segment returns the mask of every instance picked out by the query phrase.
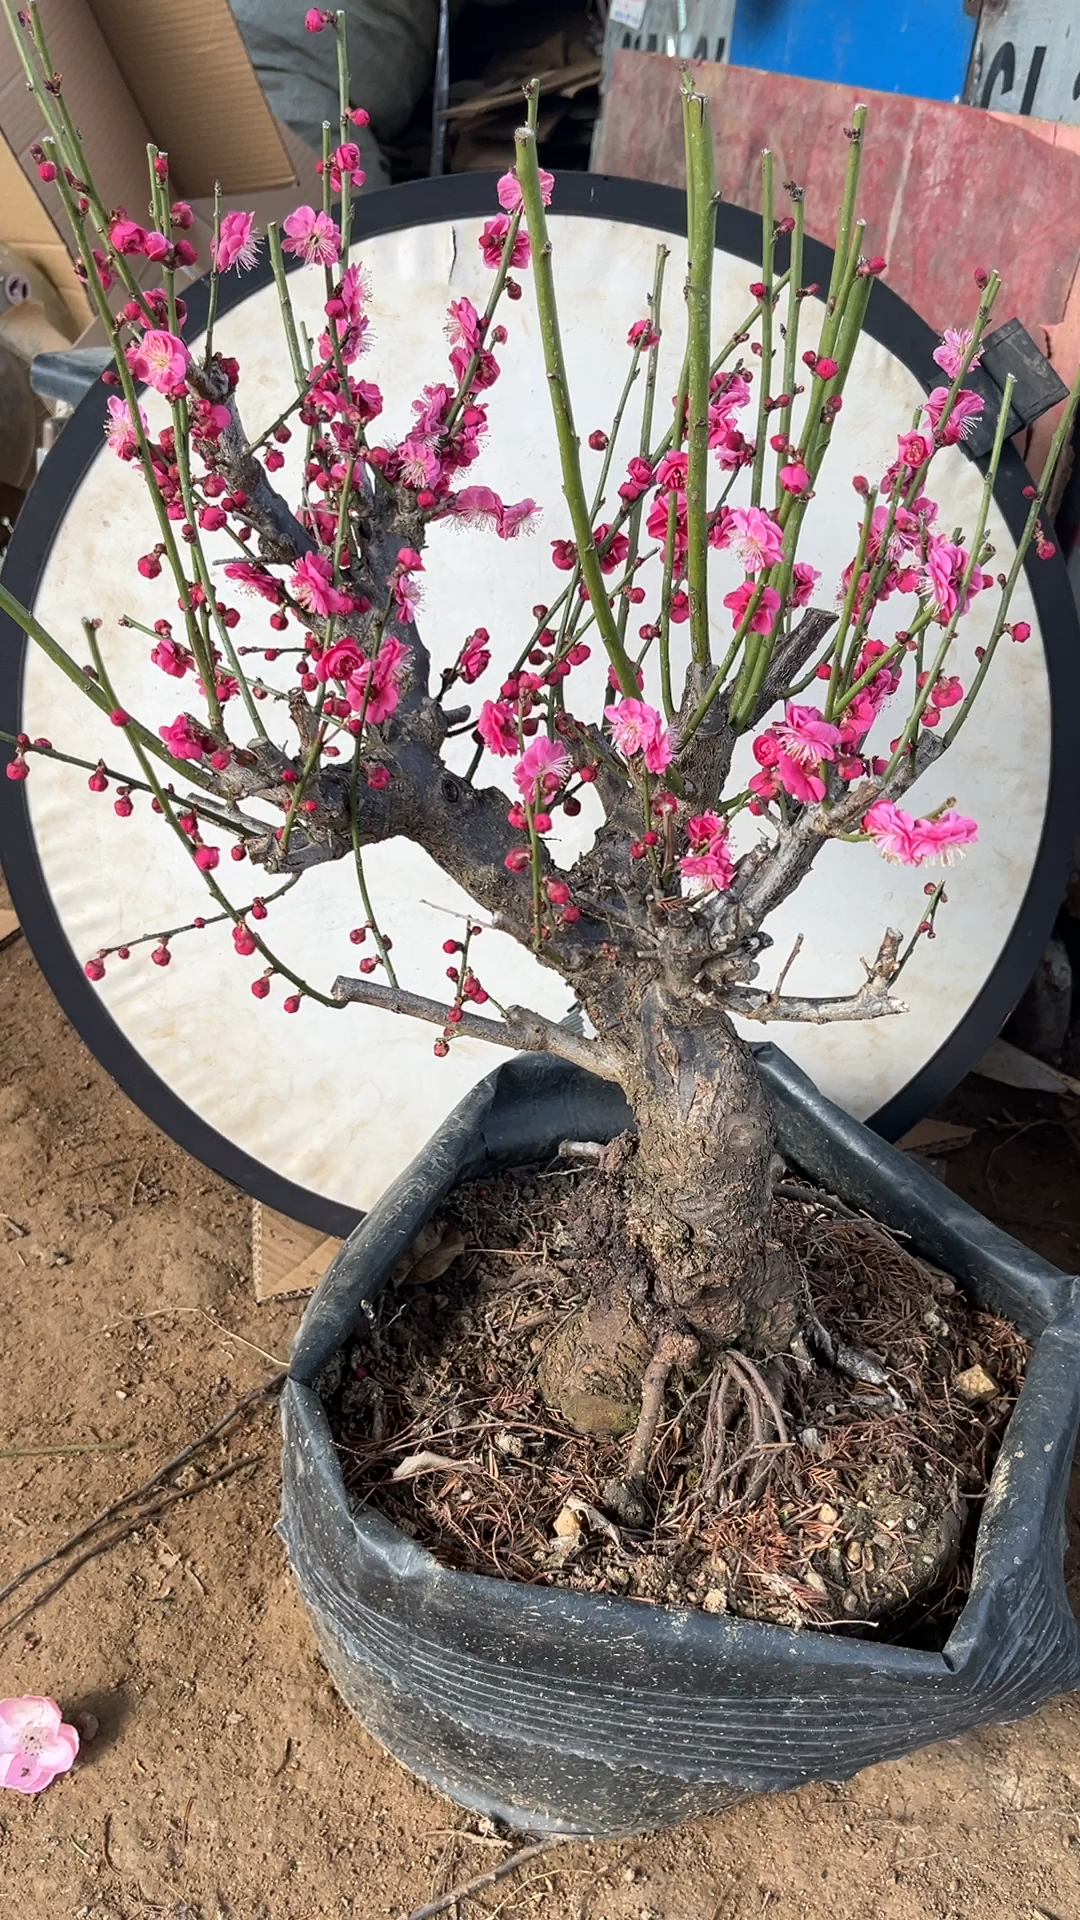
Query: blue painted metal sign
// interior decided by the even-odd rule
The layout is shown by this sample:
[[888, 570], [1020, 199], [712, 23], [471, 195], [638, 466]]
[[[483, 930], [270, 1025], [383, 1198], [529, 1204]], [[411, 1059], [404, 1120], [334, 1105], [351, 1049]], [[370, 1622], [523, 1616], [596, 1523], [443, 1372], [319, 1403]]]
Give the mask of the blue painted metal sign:
[[932, 99], [955, 100], [962, 98], [977, 24], [960, 0], [897, 0], [883, 7], [880, 0], [818, 0], [813, 6], [802, 0], [737, 0], [729, 57], [732, 63], [887, 92], [901, 92]]

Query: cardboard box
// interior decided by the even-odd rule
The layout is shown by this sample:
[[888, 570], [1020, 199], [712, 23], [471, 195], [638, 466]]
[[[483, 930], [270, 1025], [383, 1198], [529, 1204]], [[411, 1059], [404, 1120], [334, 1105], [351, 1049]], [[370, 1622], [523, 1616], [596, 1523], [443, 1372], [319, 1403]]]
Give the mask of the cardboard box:
[[252, 1256], [255, 1297], [259, 1304], [277, 1298], [306, 1294], [314, 1290], [342, 1243], [257, 1202], [252, 1203]]
[[[43, 24], [72, 116], [83, 138], [101, 196], [109, 207], [124, 206], [133, 218], [145, 218], [148, 200], [147, 143], [168, 151], [175, 193], [193, 201], [212, 194], [216, 180], [229, 195], [290, 187], [297, 177], [226, 0], [42, 0]], [[63, 300], [75, 335], [92, 320], [90, 305], [73, 269], [63, 211], [54, 187], [41, 183], [28, 150], [45, 132], [6, 26], [0, 26], [0, 240], [44, 272]]]

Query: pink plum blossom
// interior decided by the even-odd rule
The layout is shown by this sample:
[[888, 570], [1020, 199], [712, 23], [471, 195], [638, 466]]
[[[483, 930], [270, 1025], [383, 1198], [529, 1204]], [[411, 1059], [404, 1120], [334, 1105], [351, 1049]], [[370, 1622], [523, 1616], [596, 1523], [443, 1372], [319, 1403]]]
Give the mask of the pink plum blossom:
[[477, 730], [488, 750], [498, 756], [504, 757], [519, 753], [519, 738], [512, 711], [504, 703], [487, 700], [482, 705], [477, 722]]
[[687, 835], [692, 851], [680, 859], [680, 871], [685, 878], [703, 881], [708, 890], [723, 891], [730, 886], [734, 876], [734, 865], [730, 850], [728, 826], [722, 818], [710, 810], [691, 818], [687, 823]]
[[643, 318], [632, 323], [627, 335], [627, 344], [644, 352], [648, 351], [659, 342], [660, 335], [649, 320]]
[[797, 560], [793, 567], [793, 590], [791, 596], [791, 606], [798, 608], [807, 605], [821, 576], [820, 572], [807, 562]]
[[943, 865], [952, 865], [965, 848], [977, 840], [978, 830], [976, 821], [948, 809], [935, 818], [917, 821], [916, 846], [922, 865], [940, 860]]
[[[766, 586], [761, 589], [757, 606], [750, 622], [749, 631], [768, 634], [771, 630], [781, 606], [781, 595], [773, 588]], [[755, 591], [755, 583], [748, 579], [724, 597], [723, 604], [732, 611], [734, 627], [740, 626]]]
[[183, 760], [201, 760], [206, 752], [203, 740], [195, 730], [188, 716], [181, 714], [169, 725], [159, 727], [158, 732], [174, 757]]
[[183, 341], [168, 331], [160, 329], [151, 329], [144, 333], [140, 340], [131, 344], [127, 350], [128, 364], [134, 376], [164, 395], [169, 396], [184, 389], [189, 358], [188, 350]]
[[283, 249], [310, 264], [325, 266], [337, 264], [340, 253], [340, 232], [330, 216], [307, 205], [303, 205], [287, 216], [282, 223], [282, 230], [285, 237], [282, 242]]
[[151, 662], [170, 677], [183, 678], [192, 663], [192, 656], [184, 649], [178, 647], [173, 639], [167, 636], [162, 636], [150, 653]]
[[[122, 460], [129, 461], [136, 455], [138, 445], [134, 424], [127, 402], [115, 395], [110, 395], [107, 404], [108, 417], [105, 427], [105, 436], [107, 443]], [[139, 408], [139, 418], [144, 429], [148, 426], [145, 413]]]
[[291, 581], [292, 596], [305, 611], [322, 616], [345, 611], [351, 604], [348, 599], [335, 589], [332, 582], [333, 568], [329, 557], [314, 553], [309, 553], [302, 556], [294, 568]]
[[489, 646], [490, 635], [486, 629], [481, 627], [468, 636], [463, 646], [457, 662], [457, 670], [462, 680], [467, 684], [472, 684], [481, 677], [490, 663], [491, 656]]
[[57, 1775], [71, 1768], [79, 1749], [79, 1735], [74, 1727], [64, 1722], [60, 1707], [52, 1698], [29, 1695], [0, 1700], [0, 1786], [27, 1794], [36, 1794], [48, 1786]]
[[[970, 556], [965, 548], [941, 536], [931, 534], [927, 541], [925, 566], [921, 578], [921, 588], [934, 603], [941, 617], [947, 621], [960, 605], [960, 592]], [[986, 576], [976, 567], [972, 571], [962, 611], [967, 611], [975, 594], [983, 587]]]
[[254, 234], [255, 214], [233, 211], [224, 215], [221, 221], [219, 237], [216, 249], [212, 248], [213, 263], [220, 273], [235, 267], [244, 270], [254, 266], [258, 253], [258, 242]]
[[777, 745], [776, 776], [786, 792], [793, 798], [803, 803], [818, 802], [825, 796], [825, 784], [818, 770], [821, 762], [834, 760], [841, 737], [839, 729], [823, 717], [818, 709], [789, 702], [786, 707], [784, 721], [776, 723], [771, 731]]
[[599, 555], [601, 571], [606, 574], [616, 570], [627, 559], [629, 552], [629, 540], [627, 535], [621, 532], [613, 532], [610, 524], [602, 523], [593, 530], [593, 541]]
[[347, 178], [352, 188], [360, 189], [364, 184], [367, 176], [361, 165], [361, 152], [358, 144], [352, 140], [340, 144], [331, 154], [330, 167], [331, 186], [334, 193], [341, 194], [343, 183]]
[[[500, 267], [504, 245], [511, 225], [508, 213], [501, 213], [485, 223], [479, 242], [485, 265], [494, 269]], [[520, 269], [529, 266], [531, 254], [531, 244], [527, 230], [522, 225], [516, 234], [509, 261], [511, 267]]]
[[462, 489], [450, 496], [446, 508], [448, 515], [470, 526], [496, 530], [503, 510], [503, 504], [499, 495], [488, 486], [474, 485]]
[[569, 756], [566, 748], [541, 733], [530, 744], [513, 770], [514, 781], [527, 801], [532, 801], [539, 785], [541, 798], [548, 791], [554, 791], [561, 783], [569, 767]]
[[[957, 377], [964, 358], [973, 336], [971, 328], [955, 329], [946, 327], [940, 343], [933, 353], [933, 359], [951, 381]], [[973, 357], [968, 371], [979, 365], [982, 355], [981, 347]]]
[[452, 346], [466, 348], [471, 355], [481, 346], [482, 338], [480, 316], [472, 302], [467, 297], [463, 296], [449, 304], [446, 332]]
[[497, 529], [499, 537], [504, 540], [515, 538], [521, 531], [532, 531], [540, 511], [535, 500], [527, 497], [520, 502], [503, 504], [499, 515]]
[[863, 818], [862, 825], [884, 857], [892, 862], [909, 865], [922, 865], [940, 861], [948, 866], [966, 846], [977, 840], [977, 822], [950, 809], [933, 819], [916, 819], [891, 801], [883, 799], [875, 803]]
[[478, 485], [462, 489], [450, 498], [447, 508], [450, 515], [470, 525], [486, 527], [496, 532], [504, 540], [515, 538], [519, 532], [531, 530], [539, 513], [536, 502], [531, 497], [515, 503], [505, 503], [493, 489]]
[[657, 466], [655, 477], [657, 486], [664, 489], [685, 492], [687, 482], [688, 464], [688, 454], [683, 450], [672, 450], [664, 455]]
[[126, 218], [120, 218], [113, 222], [109, 231], [110, 243], [119, 254], [133, 255], [143, 253], [147, 236], [145, 229], [135, 222]]
[[716, 544], [732, 547], [747, 573], [755, 573], [768, 569], [781, 558], [783, 550], [783, 537], [781, 528], [767, 511], [759, 507], [733, 508], [724, 524], [723, 536]]
[[358, 264], [346, 267], [336, 297], [342, 308], [342, 315], [351, 327], [356, 327], [366, 320], [364, 303], [368, 295], [368, 287], [362, 266]]
[[914, 473], [933, 455], [933, 443], [928, 437], [913, 429], [898, 436], [898, 457], [905, 467]]
[[[511, 170], [502, 176], [497, 183], [497, 195], [500, 206], [506, 214], [513, 214], [523, 207], [522, 191], [515, 172]], [[554, 183], [554, 175], [543, 168], [539, 168], [539, 180], [544, 206], [550, 205]]]
[[[945, 444], [953, 444], [966, 437], [970, 422], [982, 414], [984, 404], [981, 396], [969, 389], [960, 389], [955, 398], [949, 416], [941, 433]], [[927, 397], [924, 407], [934, 432], [937, 433], [948, 395], [948, 388], [936, 387]]]
[[633, 503], [646, 491], [653, 479], [653, 472], [648, 460], [641, 456], [632, 456], [628, 462], [627, 471], [627, 479], [618, 488], [619, 496], [628, 503]]
[[734, 866], [726, 845], [714, 844], [703, 854], [681, 856], [679, 864], [682, 875], [689, 879], [697, 879], [703, 882], [708, 890], [723, 891], [730, 887], [734, 874]]
[[782, 489], [793, 494], [802, 494], [810, 487], [810, 474], [801, 462], [795, 461], [782, 467], [779, 474], [779, 479]]
[[629, 760], [640, 752], [649, 773], [661, 774], [675, 756], [669, 731], [664, 725], [660, 714], [645, 702], [632, 698], [623, 698], [618, 704], [605, 707], [604, 714], [610, 725], [613, 739], [619, 752]]
[[365, 660], [348, 678], [348, 695], [351, 706], [373, 725], [379, 725], [389, 719], [399, 704], [401, 684], [407, 672], [412, 656], [412, 649], [392, 636], [385, 636], [374, 661]]
[[426, 440], [409, 435], [398, 448], [400, 460], [398, 476], [401, 484], [416, 490], [435, 487], [441, 476], [442, 468], [440, 460], [433, 447]]
[[359, 642], [350, 636], [331, 645], [314, 664], [315, 678], [321, 683], [333, 679], [343, 684], [349, 680], [350, 675], [368, 664]]
[[784, 722], [777, 722], [773, 730], [781, 752], [805, 765], [812, 765], [823, 759], [830, 760], [834, 758], [839, 736], [838, 728], [824, 718], [817, 708], [787, 702]]
[[282, 600], [283, 591], [281, 583], [263, 567], [248, 561], [227, 562], [223, 570], [227, 578], [273, 602], [278, 603]]
[[688, 841], [695, 852], [706, 846], [717, 836], [726, 835], [726, 824], [722, 817], [709, 809], [701, 814], [688, 819], [686, 829]]
[[424, 570], [424, 563], [421, 555], [415, 549], [403, 548], [399, 550], [397, 563], [392, 580], [392, 588], [397, 618], [404, 624], [410, 624], [415, 618], [421, 598], [421, 584], [412, 577], [415, 573]]

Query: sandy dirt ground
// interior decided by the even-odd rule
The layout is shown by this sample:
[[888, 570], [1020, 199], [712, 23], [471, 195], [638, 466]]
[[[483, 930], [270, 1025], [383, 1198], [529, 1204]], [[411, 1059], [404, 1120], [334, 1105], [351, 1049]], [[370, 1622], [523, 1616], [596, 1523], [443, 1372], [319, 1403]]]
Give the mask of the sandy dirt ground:
[[[36, 1799], [4, 1794], [0, 1806], [0, 1910], [7, 1920], [324, 1920], [353, 1914], [393, 1920], [504, 1857], [501, 1843], [389, 1761], [345, 1710], [323, 1670], [276, 1537], [278, 1428], [274, 1403], [260, 1402], [202, 1460], [206, 1469], [251, 1460], [222, 1484], [174, 1505], [81, 1568], [55, 1596], [14, 1627], [15, 1597], [0, 1609], [0, 1695], [42, 1691], [101, 1723], [75, 1770]], [[159, 1135], [99, 1069], [59, 1012], [22, 939], [0, 955], [0, 1584], [138, 1481], [276, 1369], [299, 1316], [297, 1301], [257, 1307], [250, 1282], [250, 1204]], [[980, 1733], [868, 1771], [852, 1784], [757, 1800], [682, 1830], [628, 1843], [568, 1846], [460, 1908], [460, 1920], [495, 1911], [512, 1920], [1006, 1920], [1075, 1920], [1080, 1913], [1080, 1698], [1063, 1698], [1022, 1724]], [[1077, 1153], [1055, 1104], [971, 1080], [946, 1109], [978, 1127], [950, 1177], [1011, 1229], [1075, 1271], [1080, 1253]], [[8, 1450], [93, 1442], [111, 1449], [62, 1456], [4, 1457]]]

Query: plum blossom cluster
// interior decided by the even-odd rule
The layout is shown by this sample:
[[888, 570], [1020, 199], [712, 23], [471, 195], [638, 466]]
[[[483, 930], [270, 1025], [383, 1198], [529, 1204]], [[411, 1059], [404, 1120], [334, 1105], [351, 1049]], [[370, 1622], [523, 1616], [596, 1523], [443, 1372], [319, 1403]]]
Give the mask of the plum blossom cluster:
[[[116, 728], [125, 762], [70, 754], [121, 821], [149, 807], [209, 890], [208, 913], [94, 953], [85, 968], [95, 982], [144, 942], [164, 968], [181, 933], [221, 927], [260, 1001], [340, 1003], [296, 971], [268, 940], [269, 908], [316, 863], [339, 858], [353, 867], [364, 915], [350, 936], [369, 998], [402, 989], [363, 863], [367, 846], [403, 833], [418, 836], [503, 927], [576, 980], [589, 962], [635, 964], [660, 927], [707, 929], [743, 982], [751, 882], [763, 916], [785, 896], [761, 877], [806, 871], [786, 850], [839, 838], [907, 866], [947, 865], [977, 839], [977, 825], [952, 803], [924, 813], [900, 804], [964, 723], [1002, 637], [1025, 642], [1031, 625], [1008, 614], [1019, 571], [995, 572], [987, 524], [1008, 398], [974, 526], [950, 526], [930, 492], [984, 406], [970, 385], [1000, 282], [981, 273], [973, 324], [947, 330], [933, 356], [942, 374], [878, 480], [828, 481], [831, 515], [850, 514], [849, 562], [831, 581], [800, 550], [838, 421], [870, 286], [886, 264], [853, 239], [828, 297], [801, 281], [803, 193], [781, 218], [770, 204], [761, 276], [748, 283], [748, 317], [719, 354], [709, 336], [711, 245], [690, 250], [686, 351], [670, 351], [661, 247], [651, 291], [627, 330], [625, 382], [613, 417], [579, 435], [566, 376], [554, 279], [558, 185], [536, 156], [536, 97], [477, 239], [471, 291], [454, 289], [433, 374], [388, 432], [382, 387], [370, 375], [372, 291], [352, 238], [352, 195], [363, 188], [363, 110], [351, 104], [344, 56], [338, 125], [325, 146], [321, 206], [302, 205], [262, 234], [251, 211], [221, 212], [209, 248], [210, 315], [196, 339], [176, 275], [197, 263], [192, 210], [171, 188], [167, 156], [152, 150], [147, 213], [102, 205], [57, 99], [37, 17], [28, 26], [27, 72], [51, 132], [34, 154], [73, 222], [80, 269], [114, 347], [103, 420], [107, 446], [148, 488], [157, 536], [132, 566], [163, 595], [151, 624], [125, 615], [169, 689], [168, 717], [140, 722], [113, 681], [99, 622], [85, 621], [86, 660], [45, 636], [53, 657]], [[486, 575], [513, 573], [516, 542], [537, 529], [542, 509], [526, 490], [510, 499], [485, 477], [492, 389], [504, 376], [511, 310], [529, 291], [538, 313], [566, 505], [547, 503], [551, 584], [520, 633], [501, 632], [485, 604]], [[251, 271], [265, 247], [275, 281], [294, 393], [253, 438], [240, 366], [213, 340], [219, 283]], [[424, 629], [431, 528], [500, 543], [476, 570], [476, 622], [431, 669]], [[436, 1051], [488, 1000], [470, 955], [482, 923], [468, 917], [463, 940], [446, 944], [453, 993]], [[591, 790], [603, 820], [595, 850], [567, 867], [568, 828]], [[231, 864], [247, 862], [285, 880], [237, 905], [225, 883]], [[19, 734], [10, 744], [7, 779], [21, 783], [52, 742]], [[1042, 518], [1050, 474], [1035, 488], [1021, 552], [1052, 553]], [[307, 333], [294, 314], [294, 273], [318, 288], [319, 324]], [[342, 13], [309, 9], [306, 30], [345, 38]], [[962, 647], [964, 618], [988, 606], [979, 649]], [[804, 310], [818, 300], [816, 344], [799, 349]], [[468, 772], [447, 775], [450, 743], [470, 752]], [[857, 184], [861, 122], [849, 156], [850, 194]]]

